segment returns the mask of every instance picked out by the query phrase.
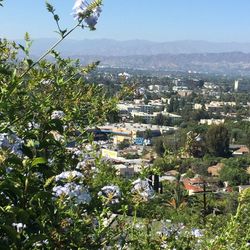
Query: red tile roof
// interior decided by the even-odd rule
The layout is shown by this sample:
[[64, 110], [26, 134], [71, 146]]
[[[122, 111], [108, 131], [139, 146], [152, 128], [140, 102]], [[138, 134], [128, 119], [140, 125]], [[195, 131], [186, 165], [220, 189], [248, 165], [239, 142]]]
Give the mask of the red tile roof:
[[204, 181], [203, 179], [198, 177], [199, 178], [187, 178], [183, 180], [183, 183], [186, 190], [196, 192], [202, 192], [204, 191], [203, 186]]

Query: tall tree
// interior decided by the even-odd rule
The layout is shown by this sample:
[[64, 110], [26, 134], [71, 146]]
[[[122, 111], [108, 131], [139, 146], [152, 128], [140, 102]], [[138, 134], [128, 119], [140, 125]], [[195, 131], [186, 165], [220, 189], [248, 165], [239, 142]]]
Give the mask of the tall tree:
[[206, 145], [208, 152], [212, 155], [219, 157], [224, 157], [229, 155], [229, 139], [230, 141], [229, 133], [228, 129], [223, 125], [212, 125], [208, 130], [206, 136]]

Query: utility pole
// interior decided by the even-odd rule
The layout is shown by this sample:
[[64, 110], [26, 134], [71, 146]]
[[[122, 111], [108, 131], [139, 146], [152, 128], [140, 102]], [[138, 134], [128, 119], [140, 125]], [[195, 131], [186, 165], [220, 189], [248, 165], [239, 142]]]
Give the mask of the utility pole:
[[205, 227], [206, 223], [206, 214], [207, 206], [206, 191], [206, 183], [204, 179], [203, 182], [203, 223]]

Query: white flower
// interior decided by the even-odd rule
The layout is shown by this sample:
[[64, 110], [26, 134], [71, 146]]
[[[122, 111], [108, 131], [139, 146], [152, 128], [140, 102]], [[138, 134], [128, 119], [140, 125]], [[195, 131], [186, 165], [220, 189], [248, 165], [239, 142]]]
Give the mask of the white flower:
[[111, 186], [104, 186], [98, 194], [99, 196], [103, 196], [108, 199], [111, 204], [114, 204], [119, 203], [119, 199], [121, 198], [121, 194], [120, 189], [119, 187], [114, 185], [109, 185]]
[[93, 151], [93, 146], [91, 144], [88, 144], [85, 146], [85, 150], [89, 152]]
[[47, 239], [45, 240], [35, 242], [32, 246], [35, 247], [40, 247], [44, 245], [48, 245], [49, 243], [49, 242]]
[[12, 226], [15, 227], [18, 233], [22, 231], [22, 230], [26, 228], [26, 224], [20, 223], [12, 223]]
[[13, 170], [13, 168], [11, 167], [7, 167], [6, 170], [7, 175], [8, 174], [12, 172]]
[[152, 187], [150, 186], [148, 181], [146, 180], [141, 180], [140, 178], [138, 179], [132, 183], [133, 187], [132, 189], [132, 193], [136, 193], [140, 195], [143, 199], [148, 200], [154, 197], [154, 191]]
[[135, 226], [135, 228], [139, 230], [144, 228], [144, 225], [141, 223], [136, 223]]
[[44, 179], [43, 178], [43, 173], [39, 172], [36, 172], [32, 175], [34, 175], [34, 177], [38, 178], [40, 180]]
[[101, 12], [101, 8], [100, 7], [96, 7], [98, 8], [93, 9], [93, 11], [91, 15], [84, 20], [88, 25], [89, 27], [94, 28], [95, 24], [96, 25]]
[[91, 202], [91, 197], [88, 190], [85, 186], [73, 183], [74, 182], [69, 182], [71, 183], [67, 183], [63, 186], [60, 185], [58, 186], [53, 187], [52, 191], [56, 197], [59, 197], [63, 195], [70, 199], [71, 201], [72, 199], [78, 204], [89, 204], [90, 200]]
[[10, 143], [8, 139], [8, 134], [6, 133], [1, 133], [0, 136], [0, 148], [6, 148], [6, 149], [10, 147]]
[[179, 235], [182, 233], [185, 228], [184, 224], [183, 223], [173, 224], [172, 225], [171, 220], [166, 220], [166, 225], [163, 226], [161, 232], [159, 232], [163, 235], [168, 236], [166, 237], [175, 236], [175, 239], [178, 239]]
[[40, 127], [40, 125], [39, 124], [34, 122], [34, 121], [30, 122], [29, 121], [27, 128], [29, 129], [27, 130], [35, 129], [39, 129]]
[[68, 148], [70, 147], [66, 148], [72, 153], [72, 157], [73, 159], [82, 158], [85, 156], [85, 153], [81, 150], [77, 148]]
[[102, 222], [102, 225], [105, 227], [111, 226], [110, 225], [112, 222], [117, 216], [117, 214], [110, 214], [108, 215], [109, 217], [108, 218], [104, 218]]
[[66, 114], [62, 111], [58, 110], [54, 111], [53, 111], [51, 115], [51, 119], [63, 119], [65, 115]]
[[[75, 19], [81, 19], [85, 16], [83, 15], [87, 15], [88, 6], [89, 6], [88, 2], [85, 0], [76, 0], [74, 5], [73, 8], [73, 15]], [[84, 18], [85, 23], [91, 28], [94, 28], [95, 24], [96, 25], [101, 12], [101, 8], [99, 7], [97, 7], [92, 10], [90, 15]]]
[[200, 229], [196, 229], [194, 227], [191, 231], [191, 234], [196, 237], [202, 237], [203, 235], [202, 231]]
[[22, 146], [22, 145], [18, 143], [14, 144], [13, 144], [11, 148], [11, 153], [15, 154], [16, 155], [21, 157], [22, 155], [23, 157]]
[[161, 233], [161, 234], [165, 235], [169, 237], [175, 233], [175, 231], [174, 227], [170, 226], [171, 227], [163, 227]]
[[85, 168], [86, 166], [86, 162], [85, 161], [82, 161], [78, 162], [78, 163], [76, 167], [76, 169], [81, 170]]
[[17, 155], [18, 156], [23, 156], [22, 148], [23, 140], [21, 139], [16, 135], [12, 133], [12, 134], [5, 133], [1, 133], [0, 136], [0, 148], [7, 150], [8, 150], [13, 154]]
[[71, 179], [82, 178], [83, 176], [83, 174], [79, 172], [74, 170], [75, 171], [67, 171], [63, 172], [60, 174], [55, 176], [55, 180], [56, 182], [60, 180], [66, 180]]

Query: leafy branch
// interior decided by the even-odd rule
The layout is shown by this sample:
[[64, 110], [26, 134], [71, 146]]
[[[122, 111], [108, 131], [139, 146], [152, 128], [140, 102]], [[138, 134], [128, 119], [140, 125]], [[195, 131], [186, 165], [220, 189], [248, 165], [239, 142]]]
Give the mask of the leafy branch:
[[[53, 15], [54, 19], [56, 22], [58, 29], [58, 33], [60, 34], [61, 38], [55, 43], [36, 61], [30, 64], [29, 66], [20, 77], [21, 78], [22, 78], [34, 67], [57, 47], [64, 39], [72, 33], [75, 29], [79, 27], [83, 28], [86, 27], [82, 24], [84, 20], [84, 19], [90, 17], [90, 16], [96, 8], [101, 6], [102, 4], [102, 0], [96, 0], [94, 1], [88, 5], [87, 10], [82, 13], [79, 14], [78, 23], [72, 28], [68, 31], [67, 30], [67, 29], [62, 30], [59, 23], [60, 19], [59, 15], [56, 14], [55, 9], [52, 5], [47, 2], [46, 3], [46, 7], [48, 11], [49, 12]], [[92, 29], [94, 28], [89, 27]]]

